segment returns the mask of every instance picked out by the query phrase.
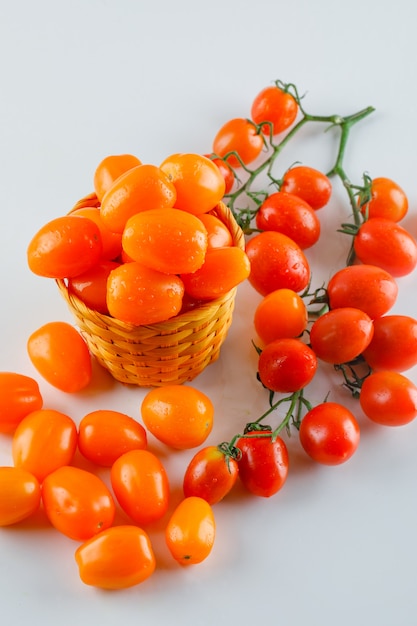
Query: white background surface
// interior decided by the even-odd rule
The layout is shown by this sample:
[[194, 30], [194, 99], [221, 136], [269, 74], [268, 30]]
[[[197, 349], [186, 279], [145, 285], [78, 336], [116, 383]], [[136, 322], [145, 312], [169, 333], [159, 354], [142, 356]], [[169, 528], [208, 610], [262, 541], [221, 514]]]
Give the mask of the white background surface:
[[[26, 337], [41, 324], [54, 319], [72, 320], [52, 281], [32, 276], [26, 266], [26, 246], [42, 223], [68, 211], [79, 198], [91, 191], [94, 167], [106, 154], [131, 152], [156, 165], [173, 152], [209, 152], [216, 130], [231, 117], [248, 117], [253, 97], [276, 78], [298, 84], [308, 112], [348, 114], [372, 104], [377, 111], [353, 130], [345, 165], [352, 179], [359, 181], [363, 171], [395, 179], [409, 195], [410, 211], [404, 224], [417, 236], [416, 139], [416, 5], [410, 0], [385, 3], [369, 0], [333, 1], [211, 0], [210, 4], [192, 1], [74, 0], [70, 2], [18, 0], [0, 3], [0, 237], [1, 335], [0, 368], [37, 376], [26, 355]], [[8, 624], [85, 624], [105, 626], [114, 624], [191, 625], [272, 623], [285, 625], [340, 626], [348, 625], [412, 626], [416, 620], [417, 528], [417, 423], [398, 429], [386, 429], [369, 424], [356, 407], [363, 431], [359, 450], [348, 464], [334, 468], [315, 467], [300, 453], [295, 436], [288, 442], [293, 466], [283, 491], [270, 501], [251, 497], [240, 490], [215, 508], [218, 538], [209, 560], [191, 569], [181, 569], [167, 559], [160, 529], [152, 533], [160, 566], [152, 578], [140, 586], [124, 592], [104, 593], [81, 584], [74, 560], [75, 543], [53, 531], [42, 519], [0, 532], [0, 590], [2, 621]], [[212, 398], [217, 413], [209, 444], [227, 440], [267, 408], [267, 398], [255, 379], [252, 316], [258, 297], [247, 284], [239, 288], [234, 321], [220, 359], [193, 383]], [[143, 390], [122, 388], [97, 371], [93, 388], [74, 397], [62, 394], [40, 380], [45, 405], [68, 413], [76, 420], [95, 408], [114, 408], [138, 417]], [[331, 164], [336, 135], [319, 131], [287, 155], [324, 169]], [[312, 252], [313, 275], [318, 281], [344, 262], [344, 248], [335, 234], [324, 256]], [[330, 237], [346, 214], [344, 195], [336, 188], [332, 203], [320, 213], [324, 237]], [[400, 295], [394, 311], [416, 315], [416, 275], [399, 280]], [[164, 455], [175, 493], [179, 493], [183, 471], [192, 452]], [[340, 379], [321, 374], [311, 393], [313, 401], [322, 398], [331, 388], [334, 399], [340, 396]], [[11, 464], [10, 438], [0, 437], [0, 464]], [[416, 369], [407, 373], [417, 383]]]

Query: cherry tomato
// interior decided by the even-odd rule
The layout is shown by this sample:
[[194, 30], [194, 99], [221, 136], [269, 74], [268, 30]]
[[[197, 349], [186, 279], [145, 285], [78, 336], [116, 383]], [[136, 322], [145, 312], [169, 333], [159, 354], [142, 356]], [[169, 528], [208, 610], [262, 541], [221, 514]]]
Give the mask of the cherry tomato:
[[169, 481], [164, 467], [159, 459], [151, 451], [140, 449], [127, 451], [115, 461], [111, 469], [111, 482], [114, 493], [118, 502], [126, 514], [138, 525], [147, 525], [161, 519], [167, 513], [169, 502]]
[[24, 417], [33, 411], [41, 409], [43, 405], [43, 399], [37, 381], [30, 377], [19, 373], [3, 371], [0, 374], [0, 433], [12, 433]]
[[58, 321], [47, 323], [39, 328], [30, 335], [27, 344], [27, 349], [30, 360], [36, 369], [47, 382], [64, 392], [73, 393], [82, 390], [90, 383], [92, 375], [92, 368], [91, 357], [86, 343], [76, 328], [65, 322]]
[[363, 353], [370, 343], [373, 335], [373, 324], [371, 318], [361, 310], [353, 307], [342, 307], [329, 311], [313, 322], [310, 333], [310, 344], [319, 359], [334, 364], [342, 364], [351, 361]]
[[160, 168], [168, 177], [176, 189], [176, 200], [174, 206], [179, 209], [198, 215], [211, 210], [221, 201], [225, 193], [225, 180], [217, 165], [205, 155], [183, 153], [170, 155], [161, 163]]
[[79, 541], [84, 541], [96, 535], [100, 532], [112, 526], [115, 515], [115, 504], [111, 493], [105, 484], [97, 475], [74, 466], [63, 466], [46, 476], [42, 485], [42, 502], [47, 517], [54, 528], [70, 538]]
[[121, 525], [106, 529], [79, 546], [75, 553], [75, 559], [79, 569], [79, 576], [84, 584], [110, 590], [130, 588], [143, 582], [151, 576], [155, 570], [156, 562], [151, 542], [147, 533], [142, 529], [132, 525]]
[[246, 245], [246, 251], [250, 264], [250, 274], [248, 279], [252, 286], [263, 296], [278, 289], [285, 288], [291, 289], [296, 292], [300, 292], [306, 288], [309, 282], [311, 273], [308, 261], [303, 251], [295, 242], [284, 234], [273, 231], [265, 231], [250, 238]]
[[358, 258], [362, 263], [375, 265], [384, 269], [396, 278], [410, 274], [415, 268], [417, 264], [417, 243], [407, 230], [391, 220], [382, 218], [372, 218], [363, 223], [360, 227], [354, 239], [354, 249]]
[[195, 496], [203, 498], [211, 505], [218, 503], [229, 493], [237, 481], [238, 475], [238, 464], [235, 458], [223, 451], [219, 446], [212, 445], [201, 449], [194, 455], [187, 467], [184, 475], [183, 486], [183, 490], [185, 497]]
[[363, 381], [360, 394], [360, 404], [363, 411], [368, 418], [377, 423], [386, 426], [399, 426], [407, 424], [413, 420], [417, 415], [417, 388], [414, 383], [401, 373], [389, 371], [374, 372]]
[[127, 221], [122, 240], [123, 248], [127, 255], [132, 259], [151, 269], [168, 274], [177, 274], [195, 272], [203, 265], [208, 243], [208, 237], [206, 228], [198, 217], [186, 211], [169, 209], [151, 209], [145, 212], [139, 212]]
[[337, 465], [345, 462], [350, 459], [358, 447], [360, 439], [360, 428], [355, 416], [344, 406], [334, 402], [324, 402], [310, 409], [303, 418], [299, 430], [299, 436], [301, 444], [305, 451], [314, 461], [326, 465]]
[[24, 520], [34, 514], [39, 508], [41, 500], [41, 490], [39, 482], [31, 473], [21, 468], [2, 466], [0, 469], [0, 527], [12, 525]]
[[[262, 136], [258, 131], [255, 124], [250, 120], [243, 118], [234, 118], [225, 123], [216, 134], [213, 143], [213, 153], [223, 158], [231, 152], [237, 153], [243, 164], [247, 165], [253, 162], [260, 154], [264, 145], [264, 140]], [[241, 164], [238, 158], [233, 153], [225, 159], [229, 165], [233, 167], [239, 167]]]
[[127, 220], [138, 212], [150, 209], [161, 208], [169, 208], [174, 206], [176, 199], [176, 190], [169, 178], [160, 168], [151, 164], [143, 164], [130, 169], [120, 176], [119, 176], [102, 198], [101, 207], [101, 216], [103, 221], [111, 231], [122, 234]]
[[80, 421], [78, 431], [78, 448], [84, 457], [100, 466], [109, 467], [125, 452], [136, 449], [147, 449], [147, 433], [143, 426], [133, 418], [121, 412], [110, 410], [95, 410], [85, 415]]
[[120, 264], [116, 262], [103, 260], [98, 263], [92, 268], [74, 278], [68, 279], [68, 291], [78, 297], [87, 307], [104, 315], [108, 315], [107, 296], [107, 284], [109, 275], [112, 270], [117, 268]]
[[404, 315], [387, 315], [374, 320], [374, 332], [373, 337], [367, 349], [363, 352], [363, 356], [369, 365], [373, 370], [391, 370], [400, 372], [409, 369], [417, 364], [417, 319]]
[[[257, 95], [252, 104], [251, 111], [251, 116], [254, 122], [258, 125], [266, 121], [272, 124], [272, 134], [275, 135], [288, 129], [296, 119], [298, 111], [298, 105], [294, 97], [287, 91], [278, 87], [276, 84], [265, 88]], [[265, 124], [262, 128], [262, 132], [269, 136], [271, 132], [269, 124]]]
[[174, 274], [167, 274], [148, 268], [137, 262], [129, 262], [121, 265], [110, 272], [107, 285], [107, 305], [110, 315], [123, 322], [135, 325], [146, 325], [164, 321], [178, 314], [181, 310], [184, 287], [182, 280]]
[[314, 245], [319, 240], [321, 227], [320, 222], [315, 211], [303, 200], [295, 195], [281, 191], [269, 195], [257, 211], [255, 220], [258, 230], [270, 230], [280, 232], [288, 236], [299, 245], [301, 249], [307, 249]]
[[398, 294], [398, 285], [393, 276], [378, 266], [363, 264], [344, 267], [333, 275], [327, 285], [327, 291], [330, 308], [351, 307], [357, 308], [368, 314], [373, 320], [388, 312], [396, 302]]
[[297, 337], [301, 335], [307, 327], [308, 317], [307, 309], [303, 299], [297, 293], [290, 289], [279, 289], [270, 293], [261, 300], [255, 310], [254, 319], [254, 323], [255, 329], [259, 337], [264, 344], [268, 344], [277, 339], [282, 338]]
[[105, 194], [110, 188], [118, 177], [134, 167], [141, 165], [141, 161], [135, 156], [130, 154], [107, 155], [98, 165], [94, 173], [94, 187], [98, 200], [101, 201]]
[[57, 279], [70, 278], [82, 273], [95, 265], [100, 259], [102, 255], [102, 242], [99, 228], [96, 223], [87, 218], [73, 215], [68, 215], [55, 218], [46, 224], [34, 235], [27, 248], [27, 260], [29, 268], [36, 275]]
[[72, 211], [71, 216], [79, 216], [87, 218], [94, 222], [99, 228], [102, 245], [102, 250], [101, 259], [110, 261], [116, 259], [121, 254], [122, 248], [122, 238], [121, 234], [112, 232], [103, 221], [99, 207], [82, 207]]
[[283, 440], [279, 437], [272, 439], [272, 433], [267, 431], [251, 432], [242, 437], [236, 442], [236, 446], [241, 452], [241, 456], [238, 462], [240, 479], [247, 490], [255, 495], [263, 497], [270, 497], [276, 494], [284, 485], [288, 476], [289, 460], [287, 448]]
[[209, 213], [199, 215], [199, 219], [201, 220], [207, 231], [208, 240], [207, 238], [208, 249], [219, 248], [233, 245], [233, 240], [231, 232], [223, 222], [217, 217]]
[[371, 185], [371, 198], [369, 202], [362, 205], [361, 210], [369, 218], [385, 218], [397, 222], [404, 218], [408, 211], [408, 199], [405, 193], [401, 187], [391, 179], [384, 177], [373, 178]]
[[263, 385], [269, 389], [276, 392], [286, 393], [298, 391], [311, 382], [317, 370], [317, 361], [315, 353], [311, 349], [311, 348], [298, 339], [292, 338], [281, 338], [273, 341], [266, 346], [260, 354], [258, 362], [258, 371], [259, 377]]
[[41, 482], [51, 472], [64, 465], [68, 465], [72, 462], [77, 446], [77, 428], [74, 420], [67, 415], [52, 409], [41, 409], [31, 413], [24, 418], [17, 427], [12, 440], [12, 454], [14, 465], [30, 472]]
[[[215, 163], [223, 177], [225, 181], [225, 194], [228, 194], [232, 189], [234, 185], [235, 181], [235, 177], [233, 171], [227, 163], [223, 159], [217, 158], [212, 158], [213, 163]], [[204, 156], [210, 156], [209, 154]]]
[[185, 566], [200, 563], [208, 557], [212, 550], [215, 539], [215, 518], [210, 504], [202, 498], [194, 497], [184, 498], [172, 513], [165, 530], [165, 537], [167, 546], [173, 557], [180, 565]]
[[327, 205], [330, 199], [332, 191], [332, 186], [328, 177], [320, 171], [310, 167], [301, 165], [295, 166], [286, 171], [282, 180], [281, 191], [293, 194], [300, 197], [309, 204], [312, 209], [317, 210]]
[[200, 445], [206, 440], [212, 429], [214, 413], [214, 407], [208, 396], [194, 387], [183, 385], [173, 384], [155, 388], [147, 392], [141, 404], [141, 416], [146, 428], [160, 441], [176, 449], [189, 449]]
[[184, 284], [184, 288], [188, 295], [196, 299], [205, 300], [210, 300], [219, 298], [226, 294], [239, 284], [248, 278], [251, 270], [249, 260], [245, 252], [240, 248], [228, 246], [227, 247], [208, 249], [204, 262], [201, 268], [192, 273], [181, 274], [180, 276]]

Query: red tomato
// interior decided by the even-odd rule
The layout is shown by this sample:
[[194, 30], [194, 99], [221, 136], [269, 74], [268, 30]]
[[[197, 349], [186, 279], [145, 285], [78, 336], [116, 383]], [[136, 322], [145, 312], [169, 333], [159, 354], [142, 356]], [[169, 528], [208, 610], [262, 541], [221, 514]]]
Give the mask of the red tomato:
[[[224, 157], [230, 153], [237, 153], [244, 165], [252, 163], [260, 154], [264, 145], [264, 140], [257, 130], [256, 125], [248, 119], [242, 118], [234, 118], [223, 125], [215, 136], [213, 143], [213, 153], [220, 157]], [[236, 155], [232, 154], [226, 158], [228, 164], [233, 167], [239, 167], [241, 164]]]
[[287, 448], [283, 440], [279, 437], [272, 439], [271, 432], [265, 431], [247, 433], [236, 442], [236, 446], [241, 452], [241, 456], [238, 462], [240, 479], [247, 490], [255, 495], [263, 497], [269, 497], [275, 494], [282, 488], [286, 481], [289, 467], [289, 460]]
[[361, 210], [368, 218], [372, 218], [376, 217], [389, 219], [395, 222], [399, 222], [408, 213], [408, 199], [402, 188], [396, 183], [388, 178], [383, 177], [373, 178], [371, 185], [371, 197], [370, 201], [362, 205]]
[[104, 315], [108, 315], [107, 298], [107, 282], [111, 271], [117, 268], [121, 264], [111, 261], [101, 261], [92, 268], [74, 278], [68, 279], [68, 290], [80, 299], [88, 308]]
[[12, 525], [24, 520], [34, 514], [39, 508], [41, 500], [41, 488], [38, 480], [29, 472], [23, 469], [14, 467], [2, 466], [0, 469], [0, 527]]
[[0, 374], [0, 433], [9, 433], [13, 432], [22, 419], [31, 412], [41, 409], [43, 405], [43, 399], [37, 381], [30, 377], [25, 375], [13, 372], [2, 371]]
[[298, 339], [292, 338], [281, 338], [270, 343], [264, 348], [260, 354], [258, 362], [258, 372], [260, 380], [265, 387], [276, 392], [286, 393], [298, 391], [310, 383], [316, 373], [317, 365], [316, 355], [311, 348]]
[[193, 457], [187, 467], [184, 476], [183, 485], [183, 489], [185, 497], [196, 496], [202, 498], [212, 505], [221, 501], [231, 490], [237, 481], [238, 475], [238, 464], [236, 459], [224, 452], [219, 446], [212, 445], [201, 449]]
[[363, 223], [360, 227], [354, 239], [354, 249], [357, 257], [362, 263], [375, 265], [384, 269], [396, 278], [410, 274], [415, 268], [417, 264], [417, 243], [410, 233], [405, 229], [391, 220], [382, 218], [372, 218]]
[[293, 194], [300, 197], [305, 201], [315, 210], [322, 208], [329, 202], [332, 191], [332, 186], [328, 177], [320, 171], [310, 167], [301, 165], [295, 166], [286, 171], [282, 180], [281, 191]]
[[398, 286], [394, 278], [388, 272], [374, 265], [359, 264], [345, 267], [334, 274], [327, 285], [327, 291], [330, 308], [352, 307], [357, 308], [368, 314], [373, 320], [388, 312], [396, 302], [398, 294]]
[[363, 411], [368, 418], [379, 424], [387, 426], [399, 426], [407, 424], [417, 417], [417, 388], [415, 384], [401, 373], [389, 371], [374, 372], [363, 381], [360, 394], [360, 404]]
[[337, 403], [331, 402], [325, 402], [314, 407], [306, 413], [301, 422], [299, 434], [301, 444], [305, 451], [314, 461], [326, 465], [336, 465], [346, 462], [354, 453], [359, 445], [360, 437], [360, 428], [355, 416], [345, 407]]
[[264, 88], [257, 96], [253, 102], [251, 109], [251, 117], [256, 124], [260, 124], [265, 121], [270, 123], [263, 126], [262, 132], [269, 136], [271, 132], [270, 124], [272, 125], [272, 134], [275, 135], [288, 129], [296, 119], [298, 111], [298, 104], [294, 97], [287, 91], [275, 85]]
[[330, 311], [320, 317], [313, 323], [310, 333], [310, 345], [319, 359], [334, 364], [342, 364], [351, 361], [363, 353], [370, 343], [373, 335], [373, 324], [371, 318], [361, 310], [351, 307], [341, 307]]
[[417, 320], [409, 316], [401, 315], [387, 315], [374, 320], [374, 332], [373, 337], [368, 347], [363, 353], [364, 358], [373, 370], [384, 370], [403, 371], [409, 369], [417, 364]]
[[295, 292], [289, 289], [279, 289], [270, 293], [262, 299], [255, 310], [254, 319], [254, 324], [256, 332], [263, 343], [267, 344], [279, 338], [292, 337], [294, 338], [300, 336], [306, 330], [308, 319], [308, 314], [306, 306], [303, 299]]
[[[231, 191], [233, 187], [235, 182], [235, 178], [233, 170], [230, 167], [223, 159], [217, 158], [213, 158], [212, 160], [217, 166], [225, 181], [225, 194], [227, 194]], [[208, 154], [204, 156], [209, 156]]]
[[300, 292], [306, 288], [310, 280], [310, 268], [307, 258], [299, 246], [291, 239], [284, 234], [272, 231], [265, 231], [248, 240], [246, 246], [246, 252], [251, 268], [248, 280], [259, 293], [264, 296], [273, 291], [283, 288], [291, 289], [296, 292]]
[[263, 231], [270, 230], [280, 232], [288, 236], [299, 245], [302, 250], [310, 247], [318, 241], [320, 234], [320, 222], [315, 211], [303, 200], [295, 195], [281, 191], [272, 194], [263, 202], [256, 214], [256, 225], [258, 229]]
[[200, 563], [206, 559], [211, 553], [215, 539], [215, 520], [212, 508], [208, 502], [202, 498], [196, 497], [188, 497], [181, 501], [172, 514], [165, 528], [165, 538], [167, 546], [173, 557], [180, 565], [187, 566]]

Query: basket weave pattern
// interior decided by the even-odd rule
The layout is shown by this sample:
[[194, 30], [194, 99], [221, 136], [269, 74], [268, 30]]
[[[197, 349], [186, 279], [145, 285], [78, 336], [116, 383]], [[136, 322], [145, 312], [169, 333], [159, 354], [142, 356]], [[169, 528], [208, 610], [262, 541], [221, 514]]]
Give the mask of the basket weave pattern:
[[[194, 308], [165, 322], [146, 326], [136, 326], [122, 322], [107, 315], [100, 314], [90, 309], [78, 298], [68, 291], [66, 280], [57, 280], [58, 287], [92, 353], [100, 364], [108, 370], [114, 378], [120, 382], [145, 387], [162, 386], [168, 384], [180, 384], [192, 380], [219, 357], [220, 349], [231, 325], [236, 293], [236, 288], [219, 298]], [[233, 245], [244, 249], [244, 235], [227, 206], [221, 202], [210, 212], [221, 220], [230, 230], [233, 240]], [[88, 206], [100, 206], [95, 194], [90, 194], [78, 202], [72, 210]]]

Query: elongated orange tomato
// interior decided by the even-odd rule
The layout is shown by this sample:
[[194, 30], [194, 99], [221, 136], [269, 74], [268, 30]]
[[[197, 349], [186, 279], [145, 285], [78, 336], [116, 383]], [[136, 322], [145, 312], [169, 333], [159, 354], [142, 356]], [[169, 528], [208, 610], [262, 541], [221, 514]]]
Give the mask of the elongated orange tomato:
[[127, 171], [118, 178], [102, 198], [101, 209], [102, 219], [109, 229], [117, 233], [122, 233], [128, 219], [137, 213], [149, 209], [174, 207], [177, 194], [174, 186], [167, 175], [157, 166], [150, 164], [142, 164]]
[[73, 393], [79, 391], [84, 388], [90, 383], [92, 375], [92, 368], [91, 357], [86, 343], [76, 328], [65, 322], [59, 321], [53, 321], [45, 324], [31, 334], [27, 343], [27, 349], [31, 362], [44, 379], [52, 385], [64, 392]]
[[39, 481], [29, 472], [23, 469], [14, 467], [4, 466], [0, 468], [0, 526], [7, 526], [15, 524], [31, 516], [38, 510], [41, 500], [41, 491]]
[[108, 191], [118, 177], [134, 167], [141, 165], [142, 163], [135, 155], [127, 154], [119, 154], [117, 155], [108, 155], [99, 163], [94, 173], [94, 188], [98, 199], [100, 202], [107, 191]]
[[68, 291], [74, 294], [89, 308], [102, 314], [108, 314], [107, 297], [107, 282], [111, 271], [117, 268], [121, 264], [114, 261], [102, 260], [93, 267], [76, 277], [68, 279]]
[[208, 243], [207, 230], [199, 218], [185, 211], [163, 208], [165, 209], [151, 209], [145, 212], [138, 213], [128, 220], [123, 235], [123, 249], [130, 258], [149, 268], [165, 273], [176, 274], [193, 272], [200, 268], [204, 261]]
[[95, 223], [99, 229], [102, 243], [102, 251], [101, 258], [105, 260], [114, 260], [120, 255], [122, 248], [122, 238], [120, 233], [116, 233], [110, 230], [104, 222], [102, 218], [100, 208], [96, 207], [82, 207], [71, 212], [71, 216], [76, 216], [88, 218]]
[[35, 274], [45, 277], [60, 279], [72, 277], [82, 273], [97, 263], [102, 254], [102, 244], [100, 231], [96, 223], [85, 217], [67, 215], [55, 218], [46, 224], [34, 235], [27, 248], [27, 259], [30, 270]]
[[107, 304], [110, 315], [121, 321], [137, 325], [146, 325], [166, 321], [180, 312], [184, 290], [183, 282], [178, 276], [171, 274], [165, 274], [146, 267], [137, 262], [130, 262], [122, 265], [110, 272], [107, 284]]
[[250, 275], [250, 265], [249, 260], [245, 252], [238, 247], [230, 247], [217, 248], [208, 250], [206, 254], [204, 263], [201, 268], [194, 272], [180, 275], [184, 285], [185, 291], [194, 298], [204, 300], [211, 300], [222, 296], [241, 283]]
[[0, 433], [10, 433], [14, 431], [22, 419], [31, 412], [42, 408], [43, 404], [43, 399], [37, 381], [31, 377], [19, 373], [3, 371], [0, 374]]
[[146, 532], [137, 526], [129, 525], [122, 525], [106, 529], [94, 537], [88, 540], [78, 547], [75, 553], [75, 559], [78, 566], [81, 580], [87, 585], [110, 590], [128, 588], [140, 584], [150, 577], [155, 570], [156, 562], [150, 539]]
[[208, 557], [212, 550], [215, 539], [215, 519], [211, 505], [205, 499], [195, 496], [185, 497], [175, 509], [166, 526], [165, 536], [167, 545], [174, 559], [181, 565], [185, 566], [202, 562]]
[[208, 249], [230, 246], [233, 244], [232, 234], [225, 224], [220, 219], [214, 215], [209, 213], [198, 215], [207, 230], [208, 238]]

